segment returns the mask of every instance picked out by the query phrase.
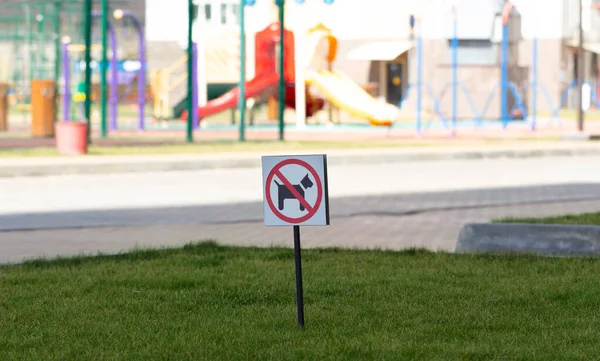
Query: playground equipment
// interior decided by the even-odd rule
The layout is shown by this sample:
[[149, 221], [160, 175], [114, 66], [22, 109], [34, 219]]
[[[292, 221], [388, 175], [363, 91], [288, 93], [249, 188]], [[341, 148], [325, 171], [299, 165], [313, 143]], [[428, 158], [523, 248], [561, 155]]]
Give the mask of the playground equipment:
[[366, 119], [373, 125], [380, 126], [391, 126], [398, 112], [398, 108], [390, 104], [380, 102], [373, 97], [344, 74], [337, 71], [322, 70], [318, 72], [309, 72], [307, 75], [307, 83], [316, 87], [323, 93], [327, 100], [331, 102], [339, 108], [354, 116]]
[[[75, 92], [71, 92], [71, 69], [72, 65], [71, 58], [71, 53], [79, 53], [85, 51], [85, 46], [80, 44], [70, 44], [70, 37], [64, 37], [62, 50], [63, 86], [63, 121], [67, 122], [71, 120], [71, 99], [74, 103], [83, 104], [86, 98], [85, 90], [78, 87]], [[117, 130], [117, 108], [118, 104], [117, 83], [118, 79], [117, 74], [116, 43], [114, 31], [110, 31], [111, 45], [113, 54], [110, 61], [111, 74], [110, 99], [110, 130]], [[98, 66], [101, 71], [105, 71], [106, 65], [99, 62]], [[98, 45], [92, 45], [92, 50], [98, 50], [102, 47]]]
[[[354, 116], [366, 119], [373, 125], [390, 126], [398, 113], [396, 106], [378, 101], [344, 74], [340, 72], [332, 70], [332, 65], [335, 59], [337, 51], [337, 39], [322, 23], [308, 30], [306, 52], [308, 60], [314, 57], [317, 48], [321, 40], [326, 39], [329, 43], [329, 50], [326, 56], [327, 64], [327, 69], [316, 71], [306, 71], [305, 82], [307, 86], [313, 86], [318, 89], [327, 100], [342, 110]], [[280, 77], [276, 69], [276, 62], [275, 49], [279, 34], [279, 23], [274, 23], [256, 34], [255, 78], [244, 84], [246, 98], [258, 97], [273, 91]], [[293, 108], [302, 107], [307, 117], [312, 116], [324, 107], [324, 101], [311, 95], [308, 88], [305, 88], [305, 100], [303, 105], [298, 104], [296, 97], [295, 82], [295, 59], [294, 36], [292, 32], [284, 29], [286, 55], [284, 63], [285, 95], [284, 102], [286, 107]], [[198, 117], [206, 117], [236, 107], [239, 102], [240, 88], [235, 88], [218, 98], [208, 102], [205, 106], [198, 109]], [[184, 111], [180, 118], [186, 119], [188, 114]]]
[[137, 98], [139, 110], [138, 130], [143, 130], [145, 126], [145, 111], [146, 79], [146, 62], [145, 49], [144, 30], [138, 19], [129, 11], [121, 9], [118, 9], [114, 11], [113, 15], [115, 19], [127, 19], [131, 20], [137, 32], [139, 39], [139, 57], [140, 67], [138, 71], [138, 89]]
[[[276, 68], [276, 60], [275, 51], [279, 36], [279, 23], [273, 23], [255, 35], [255, 77], [244, 84], [245, 92], [245, 96], [248, 98], [258, 97], [274, 89], [279, 80], [280, 76]], [[294, 85], [289, 85], [294, 83], [295, 78], [294, 57], [294, 37], [292, 32], [286, 29], [284, 32], [286, 52], [283, 75], [286, 85], [284, 95], [284, 101], [285, 105], [291, 108], [295, 108], [296, 106]], [[236, 87], [218, 98], [207, 102], [205, 106], [198, 108], [197, 112], [199, 119], [230, 109], [237, 107], [239, 102], [240, 88]], [[323, 107], [322, 100], [316, 99], [308, 96], [305, 108], [306, 114], [311, 116], [315, 110], [319, 110]], [[180, 118], [187, 119], [187, 111], [184, 111]]]
[[344, 74], [338, 71], [333, 71], [333, 63], [337, 54], [337, 38], [333, 35], [331, 31], [322, 24], [319, 24], [309, 30], [307, 38], [308, 45], [306, 49], [309, 59], [313, 58], [319, 44], [322, 39], [327, 39], [329, 44], [329, 49], [326, 57], [327, 65], [327, 69], [318, 71], [307, 71], [305, 76], [307, 85], [313, 85], [322, 93], [327, 100], [340, 109], [354, 116], [366, 119], [373, 125], [378, 126], [390, 126], [398, 113], [398, 109], [396, 106], [378, 101]]
[[[109, 98], [110, 115], [109, 128], [112, 131], [117, 130], [118, 88], [117, 57], [117, 46], [115, 30], [113, 26], [109, 22], [108, 27], [108, 32], [110, 40], [111, 52], [110, 66], [111, 82]], [[70, 80], [71, 74], [70, 70], [71, 64], [70, 52], [84, 52], [86, 48], [83, 44], [70, 44], [71, 40], [68, 36], [62, 39], [63, 43], [63, 47], [62, 56], [64, 85], [63, 96], [63, 121], [70, 121], [70, 116], [71, 84]], [[79, 89], [73, 95], [74, 102], [83, 104], [86, 100], [85, 89]], [[98, 68], [101, 73], [106, 71], [107, 64], [100, 60]], [[98, 50], [103, 48], [100, 45], [92, 45], [90, 50]], [[99, 13], [93, 12], [92, 17], [100, 17]]]
[[[303, 36], [286, 31], [283, 23], [275, 23], [275, 28], [270, 31], [270, 39], [264, 39], [265, 47], [269, 50], [263, 53], [258, 51], [254, 60], [257, 64], [257, 71], [263, 64], [264, 70], [261, 74], [258, 70], [254, 78], [242, 83], [241, 87], [233, 90], [216, 99], [209, 98], [208, 104], [198, 106], [198, 84], [194, 83], [187, 89], [192, 96], [188, 97], [193, 110], [187, 109], [179, 118], [186, 119], [189, 111], [191, 116], [191, 121], [194, 128], [198, 126], [198, 119], [220, 112], [239, 108], [243, 117], [247, 104], [245, 97], [263, 100], [267, 98], [281, 100], [279, 104], [295, 109], [298, 114], [305, 113], [305, 116], [299, 115], [297, 124], [305, 122], [306, 116], [313, 116], [316, 112], [325, 109], [327, 105], [332, 105], [354, 116], [363, 118], [373, 125], [391, 126], [398, 117], [399, 110], [393, 105], [383, 103], [377, 100], [352, 81], [345, 74], [333, 69], [336, 52], [331, 49], [337, 49], [337, 41], [333, 35], [318, 35], [316, 33], [328, 34], [324, 29], [309, 31], [307, 36], [308, 42], [302, 45], [293, 44], [294, 39], [293, 35]], [[497, 113], [497, 99], [503, 98], [502, 103], [503, 114], [500, 120], [506, 125], [513, 112], [531, 118], [532, 128], [535, 128], [535, 121], [537, 102], [544, 99], [550, 104], [555, 95], [555, 91], [550, 87], [552, 98], [548, 95], [548, 91], [543, 84], [537, 81], [536, 61], [534, 62], [532, 72], [533, 78], [527, 85], [523, 86], [523, 82], [515, 80], [512, 85], [502, 73], [500, 85], [495, 85], [490, 97], [494, 98], [494, 103], [490, 108], [490, 113]], [[477, 124], [483, 124], [483, 117], [488, 106], [488, 102], [481, 108], [483, 99], [479, 100], [474, 104], [467, 91], [466, 84], [469, 84], [466, 77], [464, 78], [465, 84], [461, 83], [457, 78], [456, 69], [456, 55], [454, 51], [453, 56], [452, 81], [447, 84], [448, 96], [452, 96], [452, 114], [451, 119], [449, 110], [441, 111], [440, 102], [435, 97], [424, 76], [425, 69], [419, 68], [418, 77], [414, 79], [415, 83], [409, 84], [408, 90], [404, 90], [404, 96], [410, 92], [418, 94], [417, 98], [418, 110], [416, 114], [418, 131], [423, 127], [423, 123], [427, 121], [427, 116], [423, 106], [428, 107], [423, 100], [427, 97], [433, 98], [432, 110], [439, 116], [443, 123], [447, 126], [447, 120], [452, 120], [452, 128], [456, 130], [457, 114], [457, 96], [463, 95], [470, 100], [461, 110], [471, 109], [472, 116], [477, 120]], [[327, 69], [306, 70], [304, 64], [300, 65], [298, 58], [293, 59], [297, 54], [289, 50], [296, 45], [295, 52], [299, 52], [301, 47], [302, 57], [313, 58], [318, 44], [325, 37], [330, 43], [330, 49], [326, 56], [327, 60]], [[135, 78], [138, 82], [137, 104], [140, 108], [140, 115], [139, 128], [144, 129], [143, 121], [144, 117], [143, 103], [145, 92], [143, 84], [144, 66], [145, 66], [142, 34], [140, 34], [140, 61], [139, 76]], [[192, 81], [198, 78], [198, 69], [197, 64], [198, 60], [196, 44], [190, 47], [192, 56], [188, 58], [183, 58], [181, 64], [189, 63], [191, 71], [189, 79], [182, 77], [182, 84], [185, 80]], [[23, 16], [22, 24], [27, 28], [31, 25], [36, 33], [45, 27], [36, 22], [26, 23], [36, 17], [36, 3], [29, 15]], [[0, 54], [0, 81], [6, 80], [6, 64], [6, 51]], [[81, 93], [77, 95], [81, 101], [88, 101], [91, 90], [81, 87]], [[27, 37], [21, 32], [16, 42], [26, 51]], [[34, 37], [32, 42], [34, 47], [38, 41], [48, 41], [52, 38], [48, 36], [48, 25], [44, 35], [39, 38]], [[526, 109], [524, 103], [520, 98], [519, 92], [526, 98], [533, 101], [532, 110]], [[280, 40], [285, 46], [280, 50], [285, 52], [285, 56], [277, 56], [276, 44]], [[110, 127], [113, 131], [117, 128], [116, 119], [116, 105], [115, 108], [115, 115], [110, 117]], [[56, 0], [58, 1], [47, 2], [49, 10], [56, 3], [63, 3], [62, 7], [68, 6], [66, 1]], [[504, 44], [502, 44], [502, 71], [506, 63]], [[308, 91], [308, 87], [318, 90], [320, 99], [312, 96], [312, 92]], [[283, 93], [277, 93], [277, 85], [282, 81], [284, 82]], [[484, 91], [477, 90], [479, 94], [487, 92], [487, 87], [496, 82], [497, 75], [494, 75], [494, 80], [489, 83]], [[35, 62], [42, 63], [46, 60], [41, 60], [41, 55], [34, 54]], [[418, 48], [416, 53], [420, 63], [422, 59], [422, 49]], [[45, 70], [39, 73], [41, 78], [52, 73]], [[406, 69], [406, 61], [403, 54], [403, 59], [396, 59], [396, 62], [402, 62]], [[558, 107], [552, 107], [554, 116], [558, 116]], [[456, 36], [452, 41], [453, 49], [456, 49], [457, 41]], [[436, 90], [436, 96], [441, 100], [447, 89], [443, 89], [442, 95], [438, 95]], [[88, 51], [93, 47], [83, 45], [81, 49]], [[259, 57], [267, 58], [267, 54], [269, 59], [260, 64]], [[125, 17], [124, 13], [120, 15], [113, 13], [114, 18]], [[105, 67], [108, 62], [100, 61], [100, 68]], [[22, 77], [29, 78], [31, 74], [24, 71]], [[117, 81], [112, 79], [113, 87], [117, 91]], [[519, 98], [513, 107], [511, 98]], [[277, 67], [278, 61], [282, 61], [285, 66]], [[303, 76], [299, 76], [297, 67], [301, 68]], [[533, 95], [525, 95], [525, 91], [533, 91]], [[241, 6], [247, 5], [250, 1], [242, 1]], [[22, 69], [27, 69], [27, 62], [23, 63]], [[69, 114], [67, 112], [64, 120], [70, 120]], [[538, 99], [536, 95], [539, 90], [542, 98]], [[283, 9], [283, 1], [279, 1], [278, 5]], [[9, 93], [14, 95], [14, 85]], [[414, 74], [411, 66], [410, 77]], [[79, 24], [73, 20], [74, 24], [79, 28]], [[245, 70], [245, 66], [241, 66], [240, 71]], [[497, 92], [500, 87], [502, 96]], [[245, 75], [241, 75], [241, 79], [246, 79]], [[67, 97], [67, 101], [72, 101], [71, 97]], [[106, 45], [101, 49], [106, 52]], [[111, 65], [112, 69], [116, 70], [116, 66]], [[81, 38], [75, 42], [83, 42]], [[222, 80], [223, 84], [230, 80]], [[524, 89], [516, 89], [521, 85]], [[463, 117], [471, 117], [468, 113]], [[83, 3], [78, 1], [78, 7]], [[472, 94], [476, 95], [475, 91], [471, 90]], [[24, 59], [28, 56], [25, 51]], [[25, 85], [30, 86], [27, 80]], [[167, 62], [172, 64], [172, 59]], [[304, 28], [301, 34], [305, 34]], [[279, 36], [282, 32], [285, 36]], [[414, 59], [410, 57], [410, 63]], [[170, 108], [168, 114], [172, 114]], [[228, 65], [232, 68], [229, 60]], [[113, 108], [111, 103], [111, 113]], [[277, 107], [272, 107], [274, 111]], [[88, 97], [83, 96], [87, 93]], [[184, 101], [183, 105], [187, 106]]]

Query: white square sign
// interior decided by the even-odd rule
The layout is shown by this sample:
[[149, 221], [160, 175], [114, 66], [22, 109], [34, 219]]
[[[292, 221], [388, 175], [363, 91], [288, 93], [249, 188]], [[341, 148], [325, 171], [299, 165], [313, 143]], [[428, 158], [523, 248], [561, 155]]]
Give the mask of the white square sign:
[[297, 156], [262, 156], [262, 162], [264, 205], [264, 225], [269, 226], [329, 226], [329, 207], [327, 175], [327, 162], [326, 155], [299, 155]]

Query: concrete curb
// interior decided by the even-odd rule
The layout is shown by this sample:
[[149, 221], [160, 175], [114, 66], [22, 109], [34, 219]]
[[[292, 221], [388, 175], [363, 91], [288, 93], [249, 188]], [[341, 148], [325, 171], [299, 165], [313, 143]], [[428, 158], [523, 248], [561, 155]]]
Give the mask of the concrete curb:
[[528, 253], [548, 255], [600, 255], [600, 226], [547, 225], [539, 224], [486, 223], [466, 224], [460, 231], [456, 248], [456, 253]]
[[[103, 174], [147, 172], [243, 168], [256, 168], [261, 166], [261, 154], [243, 154], [144, 156], [108, 156], [61, 158], [22, 158], [0, 161], [0, 177], [39, 176], [74, 174]], [[327, 151], [329, 165], [358, 164], [377, 164], [430, 161], [485, 159], [548, 157], [561, 156], [581, 156], [600, 155], [600, 147], [570, 147], [562, 145], [562, 147], [511, 149], [512, 148], [468, 150], [451, 148], [433, 150], [424, 148], [414, 149], [368, 149], [345, 151]], [[313, 152], [303, 151], [303, 154], [324, 152], [317, 150]]]

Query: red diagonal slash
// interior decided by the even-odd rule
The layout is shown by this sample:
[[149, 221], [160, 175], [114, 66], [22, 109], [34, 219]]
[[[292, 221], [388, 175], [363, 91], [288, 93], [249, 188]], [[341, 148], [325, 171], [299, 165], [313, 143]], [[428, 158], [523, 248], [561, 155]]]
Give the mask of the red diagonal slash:
[[305, 208], [309, 213], [313, 213], [313, 209], [311, 205], [305, 200], [295, 188], [283, 175], [279, 169], [278, 169], [274, 171], [274, 173], [283, 183], [286, 187], [294, 196]]

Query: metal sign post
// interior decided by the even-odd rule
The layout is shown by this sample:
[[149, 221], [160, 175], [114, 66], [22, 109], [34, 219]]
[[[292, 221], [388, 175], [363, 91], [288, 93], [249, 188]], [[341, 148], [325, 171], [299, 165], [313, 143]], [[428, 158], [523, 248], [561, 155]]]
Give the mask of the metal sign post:
[[296, 282], [297, 304], [298, 322], [299, 328], [304, 328], [304, 306], [303, 295], [302, 274], [301, 255], [300, 232], [300, 226], [293, 226], [294, 236], [294, 246], [295, 260]]

